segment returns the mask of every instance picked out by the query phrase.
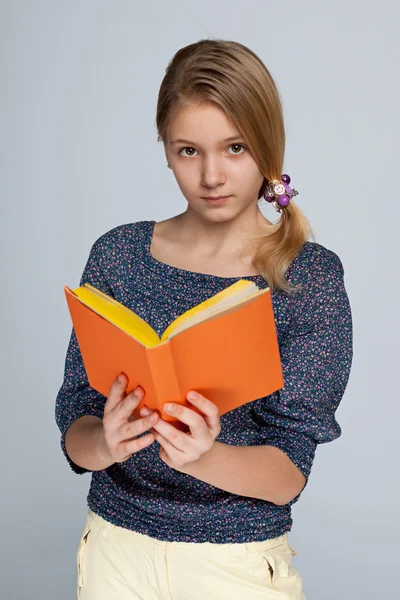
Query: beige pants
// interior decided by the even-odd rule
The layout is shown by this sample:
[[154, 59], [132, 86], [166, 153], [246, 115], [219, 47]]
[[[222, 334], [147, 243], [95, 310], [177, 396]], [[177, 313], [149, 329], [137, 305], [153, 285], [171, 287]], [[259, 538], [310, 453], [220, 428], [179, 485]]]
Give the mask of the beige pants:
[[302, 578], [292, 565], [292, 557], [298, 553], [289, 545], [287, 533], [273, 539], [259, 542], [232, 544], [165, 542], [113, 525], [89, 509], [77, 553], [78, 586], [77, 595], [78, 600], [260, 600], [306, 600], [302, 588]]

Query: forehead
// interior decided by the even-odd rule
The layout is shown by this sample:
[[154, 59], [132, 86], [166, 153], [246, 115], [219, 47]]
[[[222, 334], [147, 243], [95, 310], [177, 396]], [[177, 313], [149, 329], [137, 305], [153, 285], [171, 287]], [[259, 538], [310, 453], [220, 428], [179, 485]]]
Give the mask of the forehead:
[[205, 104], [193, 104], [180, 108], [176, 114], [170, 125], [169, 132], [169, 140], [171, 144], [192, 141], [213, 143], [218, 142], [223, 142], [230, 138], [235, 139], [242, 136], [234, 123], [226, 114], [222, 108], [212, 102]]

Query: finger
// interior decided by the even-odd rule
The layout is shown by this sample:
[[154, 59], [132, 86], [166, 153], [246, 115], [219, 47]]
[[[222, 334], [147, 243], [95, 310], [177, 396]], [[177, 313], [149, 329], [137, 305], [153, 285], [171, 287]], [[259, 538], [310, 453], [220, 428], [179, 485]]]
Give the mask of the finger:
[[168, 414], [176, 418], [180, 421], [188, 425], [193, 436], [194, 437], [198, 437], [207, 432], [208, 431], [208, 427], [202, 415], [189, 408], [179, 404], [171, 403], [166, 403], [163, 407], [164, 411]]
[[123, 439], [126, 440], [130, 438], [136, 437], [149, 430], [156, 424], [159, 418], [159, 414], [155, 412], [145, 417], [125, 424], [121, 427], [120, 431]]
[[[113, 418], [117, 418], [118, 422], [120, 423], [131, 420], [132, 414], [137, 407], [140, 403], [144, 395], [144, 390], [139, 386], [129, 394], [124, 394], [124, 398], [116, 403], [115, 404], [113, 409], [110, 409], [107, 405], [107, 411], [105, 405], [104, 413], [104, 417], [108, 416], [112, 411], [113, 415]], [[113, 402], [111, 400], [110, 405], [112, 406]], [[126, 388], [126, 384], [124, 384], [124, 388]]]
[[125, 373], [120, 373], [118, 377], [115, 379], [111, 385], [106, 402], [104, 406], [104, 416], [116, 408], [125, 397], [125, 391], [128, 381], [128, 379]]
[[125, 396], [125, 391], [128, 379], [124, 373], [121, 373], [114, 381], [111, 386], [110, 390], [104, 409], [104, 414], [111, 411], [122, 401]]
[[160, 418], [153, 426], [151, 431], [156, 435], [156, 432], [160, 434], [174, 447], [182, 452], [190, 454], [196, 452], [195, 445], [196, 442], [192, 436], [179, 430], [172, 425]]
[[193, 390], [188, 392], [187, 397], [188, 401], [190, 402], [203, 413], [205, 421], [209, 429], [210, 429], [214, 432], [220, 430], [220, 417], [219, 408], [212, 402], [197, 392]]
[[133, 412], [138, 406], [142, 400], [144, 396], [144, 390], [139, 385], [131, 392], [125, 397], [123, 401], [119, 403], [115, 409], [118, 413], [118, 417], [120, 421], [125, 421], [129, 419]]
[[121, 444], [120, 449], [123, 453], [123, 455], [129, 457], [130, 455], [135, 453], [154, 442], [155, 440], [154, 434], [150, 433], [149, 434], [133, 440], [126, 441]]
[[155, 439], [156, 439], [164, 450], [167, 455], [168, 459], [172, 462], [177, 465], [183, 464], [185, 456], [185, 453], [176, 448], [170, 441], [161, 434], [157, 432], [153, 433]]

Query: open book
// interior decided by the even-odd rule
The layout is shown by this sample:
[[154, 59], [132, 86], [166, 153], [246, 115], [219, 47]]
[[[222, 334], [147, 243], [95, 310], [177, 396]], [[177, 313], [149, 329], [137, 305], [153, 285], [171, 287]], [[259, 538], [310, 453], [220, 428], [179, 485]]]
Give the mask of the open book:
[[176, 419], [163, 411], [163, 404], [169, 401], [195, 408], [186, 398], [187, 391], [194, 389], [218, 406], [221, 415], [244, 404], [270, 394], [284, 386], [270, 290], [257, 288], [256, 283], [241, 279], [177, 317], [165, 330], [160, 338], [150, 324], [124, 305], [87, 283], [73, 290], [64, 286], [68, 306], [90, 386], [108, 398], [111, 385], [121, 371], [129, 378], [126, 393], [130, 393], [138, 384], [145, 390], [145, 396], [133, 415], [138, 417], [140, 407], [145, 404], [153, 410], [158, 410], [164, 420], [176, 423]]

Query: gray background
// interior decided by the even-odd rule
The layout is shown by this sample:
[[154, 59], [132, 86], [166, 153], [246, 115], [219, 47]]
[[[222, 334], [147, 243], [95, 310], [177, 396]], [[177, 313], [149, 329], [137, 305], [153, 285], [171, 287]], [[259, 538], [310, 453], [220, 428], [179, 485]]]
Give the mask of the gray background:
[[[398, 480], [397, 443], [399, 416], [398, 383], [399, 289], [398, 234], [399, 200], [398, 184], [399, 28], [398, 4], [394, 1], [276, 2], [175, 2], [12, 0], [0, 2], [1, 86], [0, 103], [1, 291], [2, 459], [0, 592], [6, 600], [31, 598], [69, 600], [75, 598], [75, 555], [84, 520], [90, 475], [77, 476], [69, 469], [59, 447], [59, 432], [54, 419], [54, 401], [61, 382], [71, 324], [62, 286], [77, 286], [92, 243], [101, 234], [120, 224], [143, 219], [161, 220], [185, 210], [186, 203], [156, 141], [155, 116], [157, 93], [168, 62], [178, 48], [204, 37], [231, 39], [248, 45], [266, 62], [283, 96], [287, 133], [286, 169], [300, 193], [297, 200], [310, 219], [318, 242], [337, 252], [343, 262], [354, 319], [354, 362], [349, 385], [336, 415], [344, 433], [338, 440], [318, 447], [309, 484], [293, 510], [294, 525], [288, 539], [300, 554], [293, 561], [303, 578], [307, 600], [393, 598], [399, 565]], [[274, 210], [268, 207], [266, 217], [274, 218]]]

